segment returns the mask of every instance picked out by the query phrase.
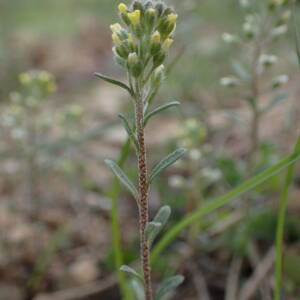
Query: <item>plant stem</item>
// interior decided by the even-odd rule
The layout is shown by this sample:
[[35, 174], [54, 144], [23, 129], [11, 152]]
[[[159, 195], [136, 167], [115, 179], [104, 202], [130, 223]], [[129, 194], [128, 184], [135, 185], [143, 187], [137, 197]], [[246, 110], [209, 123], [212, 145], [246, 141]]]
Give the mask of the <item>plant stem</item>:
[[[120, 289], [121, 294], [123, 299], [129, 300], [126, 284], [125, 274], [119, 269], [123, 264], [123, 255], [121, 243], [120, 224], [119, 220], [118, 205], [118, 200], [120, 192], [120, 185], [119, 180], [115, 177], [110, 193], [110, 197], [112, 201], [111, 216], [111, 220], [112, 240], [114, 256], [115, 265], [117, 272], [118, 282]], [[118, 161], [118, 166], [123, 167], [128, 156], [130, 148], [130, 139], [128, 138], [126, 142], [122, 146]]]
[[143, 271], [145, 290], [145, 294], [146, 300], [152, 300], [151, 272], [150, 261], [150, 252], [146, 238], [145, 231], [147, 225], [149, 220], [149, 213], [148, 196], [149, 188], [147, 176], [147, 166], [146, 153], [143, 121], [144, 123], [144, 111], [143, 94], [141, 90], [140, 84], [141, 83], [137, 82], [136, 101], [136, 123], [137, 137], [139, 145], [139, 150], [137, 151], [138, 165], [139, 191], [139, 220], [140, 242], [140, 252]]
[[[290, 165], [287, 171], [284, 188], [281, 195], [279, 207], [279, 211], [277, 220], [276, 241], [276, 251], [275, 274], [275, 287], [274, 300], [281, 300], [281, 289], [282, 283], [281, 285], [282, 273], [282, 253], [283, 243], [284, 229], [286, 210], [287, 202], [288, 200], [290, 187], [293, 179], [294, 170], [295, 166], [295, 162]], [[296, 144], [294, 152], [299, 154], [300, 150], [300, 136], [299, 136]]]
[[260, 41], [257, 41], [257, 44], [254, 50], [252, 66], [251, 94], [252, 102], [251, 109], [252, 113], [251, 128], [250, 136], [251, 144], [249, 156], [249, 164], [253, 163], [254, 160], [255, 162], [255, 158], [259, 143], [259, 127], [260, 115], [258, 107], [259, 89], [259, 58], [261, 54], [261, 50]]

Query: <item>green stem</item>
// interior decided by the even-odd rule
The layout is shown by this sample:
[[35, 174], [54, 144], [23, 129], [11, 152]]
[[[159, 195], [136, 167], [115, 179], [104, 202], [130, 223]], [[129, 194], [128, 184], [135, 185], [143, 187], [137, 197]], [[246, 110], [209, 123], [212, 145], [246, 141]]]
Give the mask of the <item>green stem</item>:
[[152, 251], [152, 261], [155, 261], [163, 250], [174, 240], [179, 233], [202, 217], [203, 217], [221, 207], [245, 193], [251, 190], [268, 179], [274, 176], [295, 162], [300, 158], [300, 152], [288, 156], [272, 167], [262, 172], [256, 176], [248, 180], [244, 183], [226, 194], [214, 200], [210, 201], [206, 204], [199, 208], [193, 213], [187, 216], [181, 221], [171, 228], [160, 241]]
[[[123, 255], [121, 243], [120, 223], [119, 219], [118, 206], [118, 200], [120, 192], [120, 184], [117, 178], [114, 178], [110, 193], [111, 201], [112, 199], [111, 218], [112, 242], [114, 255], [115, 265], [117, 272], [118, 281], [122, 298], [123, 299], [130, 300], [127, 289], [126, 285], [126, 281], [125, 274], [119, 269], [123, 264]], [[123, 167], [128, 156], [130, 148], [130, 139], [128, 138], [126, 142], [122, 146], [118, 161], [118, 166]]]
[[[284, 230], [286, 211], [287, 203], [289, 195], [290, 187], [292, 183], [294, 174], [295, 162], [290, 165], [287, 171], [284, 188], [281, 195], [279, 206], [279, 211], [277, 220], [276, 241], [276, 251], [275, 274], [275, 287], [274, 300], [281, 300], [281, 289], [282, 283], [281, 285], [282, 275], [282, 254], [283, 244]], [[294, 152], [299, 154], [300, 150], [300, 136], [299, 136], [296, 144]]]

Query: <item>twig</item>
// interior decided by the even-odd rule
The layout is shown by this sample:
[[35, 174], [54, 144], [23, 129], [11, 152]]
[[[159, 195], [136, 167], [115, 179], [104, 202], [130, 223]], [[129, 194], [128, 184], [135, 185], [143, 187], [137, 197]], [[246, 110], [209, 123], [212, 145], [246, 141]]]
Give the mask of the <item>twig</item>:
[[226, 291], [225, 300], [236, 300], [237, 298], [239, 282], [241, 268], [242, 266], [242, 258], [238, 257], [234, 257], [230, 266], [229, 273], [227, 278], [226, 287]]
[[114, 274], [104, 280], [100, 280], [93, 283], [87, 284], [80, 287], [73, 288], [61, 291], [56, 292], [51, 294], [42, 294], [35, 297], [34, 300], [80, 300], [89, 296], [99, 294], [111, 288], [117, 284], [117, 276]]
[[275, 251], [274, 247], [272, 247], [265, 256], [261, 262], [257, 267], [254, 272], [254, 273], [250, 279], [246, 282], [242, 288], [238, 299], [241, 300], [249, 300], [255, 293], [258, 288], [261, 284], [263, 280], [271, 269], [273, 265], [274, 261]]
[[[250, 262], [254, 270], [261, 262], [261, 256], [259, 252], [259, 250], [255, 242], [253, 240], [252, 243], [250, 245], [248, 253]], [[268, 280], [264, 279], [262, 282], [260, 290], [261, 295], [262, 299], [267, 300], [272, 300], [271, 293], [271, 288], [269, 283]]]
[[194, 264], [190, 264], [189, 267], [191, 271], [193, 278], [193, 282], [198, 296], [198, 300], [211, 300], [211, 297], [210, 297], [207, 285], [205, 278], [203, 274]]

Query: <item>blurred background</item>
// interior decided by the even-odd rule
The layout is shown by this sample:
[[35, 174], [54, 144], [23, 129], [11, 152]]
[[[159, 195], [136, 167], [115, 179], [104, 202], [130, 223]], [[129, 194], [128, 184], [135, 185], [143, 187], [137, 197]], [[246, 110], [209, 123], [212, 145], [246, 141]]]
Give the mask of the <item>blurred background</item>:
[[[100, 81], [93, 76], [93, 72], [100, 72], [124, 80], [126, 76], [113, 60], [110, 24], [118, 21], [117, 8], [118, 0], [1, 0], [0, 5], [0, 266], [0, 300], [25, 300], [120, 299], [117, 288], [111, 239], [110, 215], [111, 201], [108, 195], [112, 180], [111, 172], [103, 165], [104, 158], [116, 159], [127, 135], [117, 119], [118, 112], [130, 112], [130, 102], [125, 92]], [[163, 174], [153, 187], [151, 195], [151, 216], [165, 203], [173, 208], [170, 226], [208, 199], [221, 195], [254, 174], [274, 164], [283, 156], [291, 152], [299, 127], [300, 114], [299, 95], [299, 79], [293, 23], [285, 35], [271, 47], [270, 54], [278, 56], [277, 64], [260, 78], [260, 84], [268, 86], [279, 73], [282, 81], [276, 90], [262, 89], [260, 97], [261, 105], [269, 109], [260, 122], [256, 162], [249, 171], [248, 151], [251, 146], [247, 121], [252, 115], [243, 97], [246, 87], [238, 84], [234, 89], [225, 78], [234, 72], [242, 76], [244, 72], [237, 60], [249, 54], [241, 50], [243, 45], [231, 46], [223, 32], [238, 33], [242, 32], [245, 15], [238, 0], [171, 0], [179, 14], [176, 39], [169, 60], [172, 70], [165, 82], [157, 101], [178, 100], [182, 103], [180, 109], [158, 117], [149, 127], [147, 134], [148, 152], [151, 165], [179, 144], [190, 149], [185, 158]], [[236, 300], [228, 295], [228, 275], [238, 274], [237, 279], [230, 277], [239, 286], [253, 278], [255, 269], [267, 259], [274, 240], [278, 202], [283, 180], [282, 173], [242, 199], [208, 217], [176, 239], [154, 267], [155, 280], [178, 271], [187, 278], [172, 299], [219, 299]], [[288, 207], [284, 269], [285, 299], [300, 300], [300, 171], [298, 167]], [[137, 212], [134, 200], [123, 189], [119, 200], [119, 209], [125, 262], [129, 264], [135, 261], [138, 253]], [[273, 275], [270, 267], [263, 278], [264, 283], [249, 299], [270, 299], [261, 295], [271, 295]], [[132, 151], [126, 164], [126, 172], [135, 180], [135, 157]], [[28, 76], [37, 76], [39, 87], [31, 92], [25, 87]], [[25, 73], [31, 70], [44, 71], [39, 73]]]

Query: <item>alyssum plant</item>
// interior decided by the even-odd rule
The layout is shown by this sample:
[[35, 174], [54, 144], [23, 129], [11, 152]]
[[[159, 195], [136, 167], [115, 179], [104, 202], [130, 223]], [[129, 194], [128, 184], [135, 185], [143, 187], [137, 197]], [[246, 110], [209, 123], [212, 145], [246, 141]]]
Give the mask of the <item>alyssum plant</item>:
[[154, 115], [171, 107], [179, 105], [179, 102], [171, 102], [150, 110], [151, 105], [164, 78], [165, 73], [163, 64], [167, 56], [170, 47], [173, 42], [173, 37], [176, 27], [177, 14], [170, 8], [160, 1], [150, 1], [144, 2], [134, 1], [129, 9], [123, 2], [118, 6], [120, 17], [124, 24], [124, 28], [118, 23], [111, 25], [112, 37], [114, 44], [113, 51], [116, 62], [127, 71], [128, 84], [116, 80], [98, 73], [94, 74], [99, 78], [125, 89], [131, 97], [135, 113], [135, 122], [132, 122], [123, 115], [119, 115], [132, 144], [135, 148], [138, 164], [138, 190], [117, 164], [111, 160], [105, 161], [115, 175], [125, 187], [129, 190], [136, 200], [139, 212], [140, 253], [142, 269], [142, 275], [128, 266], [122, 266], [121, 270], [130, 273], [137, 299], [156, 300], [160, 299], [168, 292], [179, 285], [183, 280], [183, 276], [174, 276], [165, 280], [153, 296], [151, 280], [150, 251], [152, 243], [170, 216], [170, 207], [165, 206], [160, 209], [151, 223], [149, 217], [149, 202], [148, 204], [150, 186], [156, 176], [163, 170], [180, 158], [184, 153], [185, 149], [178, 149], [159, 162], [148, 175], [144, 129]]

